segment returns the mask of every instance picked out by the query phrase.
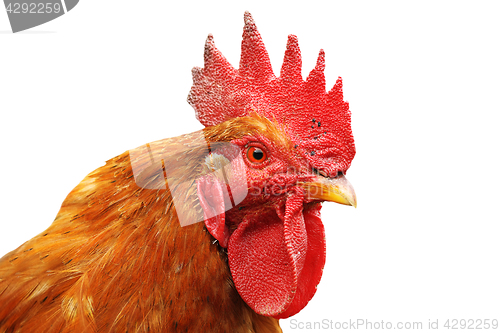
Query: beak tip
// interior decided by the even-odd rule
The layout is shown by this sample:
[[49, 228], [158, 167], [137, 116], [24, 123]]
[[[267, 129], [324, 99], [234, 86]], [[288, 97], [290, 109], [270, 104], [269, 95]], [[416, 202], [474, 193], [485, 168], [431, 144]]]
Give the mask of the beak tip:
[[355, 196], [352, 201], [351, 199], [350, 202], [351, 206], [354, 206], [352, 207], [357, 208], [357, 199]]

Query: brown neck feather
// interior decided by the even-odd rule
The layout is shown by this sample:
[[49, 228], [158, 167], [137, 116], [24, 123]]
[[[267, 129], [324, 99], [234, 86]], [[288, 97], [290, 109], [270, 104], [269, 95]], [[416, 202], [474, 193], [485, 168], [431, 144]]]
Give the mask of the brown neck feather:
[[0, 331], [42, 332], [109, 332], [281, 332], [277, 320], [257, 314], [247, 306], [235, 289], [227, 262], [227, 257], [201, 223], [180, 227], [169, 190], [151, 190], [140, 188], [134, 182], [129, 155], [125, 153], [111, 160], [104, 166], [89, 174], [66, 198], [54, 222], [47, 230], [0, 259], [0, 327]]

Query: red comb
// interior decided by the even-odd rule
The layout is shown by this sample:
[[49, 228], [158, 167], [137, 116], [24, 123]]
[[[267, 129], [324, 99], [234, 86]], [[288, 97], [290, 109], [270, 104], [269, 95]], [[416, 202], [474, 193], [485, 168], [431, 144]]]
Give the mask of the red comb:
[[296, 145], [296, 149], [309, 160], [313, 167], [335, 177], [338, 171], [346, 172], [355, 154], [355, 149], [350, 122], [350, 113], [348, 103], [343, 101], [342, 82], [340, 76], [331, 90], [327, 94], [325, 87], [324, 66], [324, 50], [320, 51], [316, 66], [310, 73], [305, 82], [302, 78], [301, 71], [302, 63], [297, 37], [290, 34], [279, 78], [273, 73], [269, 57], [251, 14], [246, 11], [239, 70], [234, 69], [215, 46], [212, 35], [208, 36], [205, 46], [204, 61], [204, 68], [193, 67], [193, 85], [187, 100], [195, 109], [197, 118], [204, 126], [214, 126], [228, 119], [249, 115], [252, 111], [258, 113], [279, 124]]

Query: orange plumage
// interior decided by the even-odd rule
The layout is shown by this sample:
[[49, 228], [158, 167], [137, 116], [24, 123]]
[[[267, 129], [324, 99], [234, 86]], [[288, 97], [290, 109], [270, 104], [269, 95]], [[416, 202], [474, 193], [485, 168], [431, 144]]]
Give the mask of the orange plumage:
[[[172, 203], [170, 191], [166, 189], [153, 190], [139, 187], [134, 180], [129, 154], [127, 152], [110, 160], [103, 166], [91, 173], [67, 196], [54, 222], [47, 230], [6, 255], [0, 261], [0, 332], [178, 332], [280, 332], [276, 319], [258, 315], [244, 303], [234, 287], [227, 263], [227, 256], [205, 229], [203, 222], [181, 227]], [[167, 148], [174, 156], [181, 152], [189, 155], [191, 169], [201, 168], [205, 158], [203, 153], [206, 143], [199, 135], [193, 134], [151, 143], [152, 154]], [[205, 130], [205, 136], [213, 142], [225, 142], [259, 130], [268, 124], [259, 118], [251, 119], [239, 118]], [[187, 182], [192, 175], [182, 167], [174, 177]], [[193, 210], [201, 210], [194, 192], [191, 197]], [[157, 174], [143, 176], [152, 178], [153, 183], [165, 181]]]
[[355, 153], [347, 103], [343, 102], [341, 80], [326, 94], [324, 90], [324, 53], [320, 53], [317, 66], [305, 82], [300, 76], [300, 55], [295, 36], [290, 37], [281, 76], [277, 78], [272, 74], [266, 52], [250, 14], [246, 12], [240, 69], [234, 71], [215, 47], [210, 35], [205, 48], [205, 68], [192, 71], [194, 84], [188, 100], [195, 107], [198, 119], [207, 126], [202, 131], [154, 142], [121, 154], [88, 175], [69, 193], [52, 225], [48, 229], [0, 259], [0, 332], [282, 332], [277, 320], [297, 314], [314, 295], [325, 261], [325, 235], [320, 217], [321, 201], [331, 201], [356, 206], [356, 196], [344, 176]]

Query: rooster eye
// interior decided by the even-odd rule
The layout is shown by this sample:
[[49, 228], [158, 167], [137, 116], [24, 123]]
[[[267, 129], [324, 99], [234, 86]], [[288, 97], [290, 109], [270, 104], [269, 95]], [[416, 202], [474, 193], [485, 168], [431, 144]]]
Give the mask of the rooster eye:
[[261, 149], [257, 147], [253, 146], [252, 146], [248, 148], [247, 152], [247, 156], [250, 162], [254, 163], [259, 164], [265, 161], [267, 157], [266, 153]]

